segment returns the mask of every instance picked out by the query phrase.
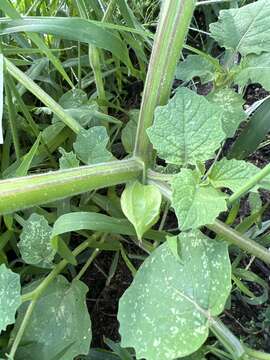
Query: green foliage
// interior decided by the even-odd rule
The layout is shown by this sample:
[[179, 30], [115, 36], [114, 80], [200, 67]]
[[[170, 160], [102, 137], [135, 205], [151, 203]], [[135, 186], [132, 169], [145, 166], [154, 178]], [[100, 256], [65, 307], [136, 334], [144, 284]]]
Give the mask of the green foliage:
[[270, 79], [269, 72], [270, 66], [269, 53], [263, 53], [259, 55], [250, 55], [244, 58], [239, 67], [238, 72], [235, 77], [235, 83], [240, 84], [238, 85], [245, 86], [248, 82], [255, 83], [260, 83], [266, 90], [270, 91]]
[[216, 189], [206, 181], [201, 181], [201, 174], [195, 170], [183, 169], [180, 173], [174, 176], [172, 182], [172, 188], [173, 192], [172, 199], [172, 204], [175, 210], [181, 230], [195, 229], [203, 225], [213, 223], [220, 212], [227, 210], [226, 200], [226, 195]]
[[[38, 358], [44, 360], [52, 360], [56, 358], [60, 360], [73, 360], [76, 355], [83, 354], [87, 354], [90, 346], [92, 336], [90, 320], [85, 302], [85, 297], [88, 290], [87, 286], [79, 281], [74, 281], [70, 284], [64, 277], [58, 276], [49, 286], [41, 298], [37, 303], [34, 309], [26, 330], [16, 357], [19, 360], [25, 359], [34, 360]], [[26, 303], [20, 307], [18, 314], [18, 319], [12, 335], [15, 336], [23, 320], [28, 304]], [[39, 284], [35, 282], [23, 290], [26, 291], [31, 291]]]
[[6, 267], [3, 263], [0, 267], [0, 332], [6, 329], [7, 326], [15, 322], [15, 314], [21, 303], [21, 294], [20, 276], [12, 271]]
[[[239, 2], [203, 2], [199, 4], [192, 0], [160, 1], [153, 0], [125, 1], [93, 0], [59, 1], [17, 1], [1, 0], [0, 5], [0, 118], [3, 122], [0, 132], [0, 179], [0, 275], [0, 358], [14, 360], [133, 359], [160, 360], [201, 359], [265, 360], [270, 355], [250, 349], [250, 326], [241, 322], [242, 332], [248, 331], [240, 342], [236, 336], [219, 319], [225, 306], [228, 312], [240, 301], [250, 307], [269, 306], [267, 266], [270, 262], [266, 194], [261, 195], [260, 188], [270, 190], [270, 164], [263, 169], [243, 159], [256, 150], [269, 130], [269, 99], [264, 99], [252, 118], [247, 118], [259, 103], [247, 108], [247, 86], [252, 83], [260, 83], [266, 90], [270, 90], [269, 69], [270, 37], [269, 26], [269, 0], [258, 0], [241, 7]], [[106, 338], [97, 328], [108, 318], [114, 324], [116, 304], [107, 310], [107, 299], [112, 301], [127, 288], [120, 301], [118, 315], [120, 324], [121, 344]], [[254, 325], [254, 333], [265, 340], [257, 348], [268, 341], [266, 310], [263, 326]], [[94, 317], [93, 349], [90, 316], [86, 304], [87, 290]], [[102, 337], [107, 349], [95, 348]], [[235, 142], [240, 125], [245, 128]], [[131, 286], [126, 272], [135, 278]], [[96, 269], [102, 273], [101, 288]], [[242, 211], [247, 209], [251, 212], [246, 218]], [[195, 5], [199, 7], [192, 22]], [[102, 317], [97, 316], [96, 311], [102, 311]], [[176, 66], [182, 53], [183, 60]]]
[[55, 250], [52, 248], [50, 240], [52, 231], [52, 228], [48, 224], [47, 220], [43, 216], [33, 213], [25, 223], [22, 231], [20, 237], [20, 241], [18, 245], [22, 258], [26, 263], [41, 267], [49, 268], [53, 266], [53, 261], [55, 254]]
[[205, 58], [199, 55], [189, 55], [184, 61], [179, 63], [177, 67], [176, 74], [177, 79], [185, 81], [189, 81], [196, 77], [200, 78], [202, 84], [215, 80], [215, 67], [213, 63], [207, 58]]
[[212, 103], [218, 105], [223, 112], [222, 117], [222, 124], [223, 130], [227, 137], [233, 137], [237, 129], [242, 121], [246, 119], [246, 115], [243, 109], [244, 102], [243, 97], [235, 92], [231, 89], [227, 88], [221, 88], [212, 92], [207, 96], [207, 100]]
[[270, 14], [270, 5], [268, 0], [259, 0], [259, 1], [252, 3], [237, 9], [220, 10], [219, 21], [210, 25], [211, 36], [219, 43], [219, 45], [239, 53], [244, 56], [250, 54], [260, 54], [263, 52], [270, 52], [270, 32], [268, 24], [268, 18]]
[[180, 88], [166, 106], [156, 108], [154, 125], [146, 131], [154, 147], [158, 152], [159, 156], [164, 159], [169, 163], [179, 165], [196, 164], [197, 161], [204, 161], [214, 156], [214, 152], [219, 148], [221, 142], [225, 137], [221, 124], [222, 112], [215, 104], [210, 103], [203, 97], [185, 88]]
[[199, 348], [207, 338], [211, 317], [220, 314], [223, 309], [231, 288], [230, 271], [230, 264], [226, 243], [212, 241], [198, 231], [194, 232], [182, 233], [177, 237], [173, 237], [175, 242], [179, 241], [179, 258], [175, 257], [166, 243], [155, 250], [139, 269], [132, 284], [121, 299], [118, 317], [120, 324], [120, 331], [122, 338], [122, 347], [135, 347], [137, 358], [145, 358], [150, 360], [173, 359], [191, 354]]
[[76, 154], [79, 159], [85, 164], [94, 164], [109, 161], [113, 159], [112, 154], [106, 149], [109, 139], [107, 133], [106, 128], [101, 126], [96, 126], [86, 130], [82, 129], [79, 133], [77, 137], [76, 141], [73, 146]]
[[148, 230], [158, 221], [162, 197], [159, 191], [155, 186], [151, 185], [144, 185], [136, 181], [127, 185], [121, 196], [121, 205], [123, 212], [128, 219], [133, 225], [136, 231], [137, 235], [140, 241], [144, 233]]

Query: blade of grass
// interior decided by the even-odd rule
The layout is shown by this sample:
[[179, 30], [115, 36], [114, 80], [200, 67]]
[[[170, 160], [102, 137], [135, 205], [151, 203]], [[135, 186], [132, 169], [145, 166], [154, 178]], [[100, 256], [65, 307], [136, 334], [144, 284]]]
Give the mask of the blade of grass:
[[80, 132], [81, 125], [74, 119], [54, 100], [33, 81], [19, 69], [10, 61], [5, 57], [4, 62], [7, 70], [10, 74], [12, 76], [39, 99], [42, 102], [55, 114], [58, 116], [61, 121], [62, 121], [76, 133]]
[[[28, 34], [28, 36], [35, 44], [46, 56], [52, 63], [62, 76], [72, 88], [74, 87], [72, 82], [62, 65], [58, 58], [54, 55], [41, 38], [36, 34]], [[10, 18], [15, 19], [21, 19], [21, 17], [19, 13], [14, 8], [10, 3], [8, 0], [1, 0], [0, 7]]]

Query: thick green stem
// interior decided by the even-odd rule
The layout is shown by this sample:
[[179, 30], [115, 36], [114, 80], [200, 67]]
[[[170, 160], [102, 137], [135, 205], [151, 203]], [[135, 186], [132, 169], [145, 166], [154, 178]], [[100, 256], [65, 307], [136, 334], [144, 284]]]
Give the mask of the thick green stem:
[[[243, 250], [257, 257], [266, 263], [270, 264], [270, 251], [265, 248], [251, 239], [231, 228], [227, 225], [218, 220], [214, 220], [216, 221], [212, 224], [207, 224], [206, 226], [217, 234], [219, 235], [232, 244], [236, 245]], [[168, 184], [165, 184], [164, 182], [148, 179], [148, 183], [152, 184], [159, 188], [164, 197], [171, 201], [172, 197], [172, 192]]]
[[224, 325], [220, 319], [215, 318], [211, 318], [210, 321], [210, 328], [211, 330], [221, 343], [228, 352], [232, 355], [234, 359], [241, 359], [245, 353], [245, 349], [243, 345], [241, 343], [229, 329]]
[[207, 225], [207, 227], [226, 239], [232, 244], [237, 245], [237, 246], [265, 262], [266, 263], [270, 264], [270, 251], [265, 248], [259, 244], [242, 234], [218, 220], [215, 220], [214, 224]]
[[165, 105], [169, 98], [177, 62], [184, 44], [185, 39], [192, 16], [196, 1], [192, 0], [176, 0], [172, 1], [163, 1], [158, 25], [146, 79], [140, 113], [134, 152], [135, 156], [140, 157], [148, 165], [152, 159], [152, 147], [147, 136], [146, 129], [152, 125], [155, 108], [159, 105]]
[[36, 205], [46, 203], [86, 192], [92, 190], [115, 185], [135, 179], [141, 175], [143, 170], [142, 164], [138, 161], [133, 159], [117, 161], [86, 166], [41, 174], [18, 178], [14, 178], [0, 181], [0, 214], [8, 213]]
[[9, 359], [14, 359], [16, 352], [24, 333], [33, 312], [34, 308], [36, 304], [36, 300], [32, 300], [34, 301], [31, 301], [28, 307], [21, 325], [17, 333], [11, 348], [9, 355]]

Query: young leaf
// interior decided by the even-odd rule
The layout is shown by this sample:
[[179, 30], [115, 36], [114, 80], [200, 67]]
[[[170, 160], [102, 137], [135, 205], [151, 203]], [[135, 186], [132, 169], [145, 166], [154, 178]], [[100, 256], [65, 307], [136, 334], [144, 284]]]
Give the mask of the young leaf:
[[158, 152], [161, 158], [165, 159], [169, 163], [179, 165], [194, 164], [198, 161], [204, 161], [211, 158], [220, 145], [221, 141], [225, 138], [221, 121], [224, 112], [216, 105], [208, 102], [205, 98], [186, 88], [180, 88], [166, 106], [156, 108], [154, 125], [147, 130], [150, 140], [154, 147]]
[[41, 267], [48, 268], [52, 267], [53, 263], [52, 264], [56, 251], [52, 248], [50, 240], [52, 229], [48, 224], [47, 220], [43, 216], [33, 213], [26, 222], [21, 233], [20, 237], [20, 241], [18, 244], [22, 257], [22, 258], [26, 263]]
[[241, 160], [234, 160], [236, 159], [228, 160], [225, 158], [217, 162], [212, 169], [209, 175], [209, 179], [212, 185], [216, 188], [220, 188], [224, 187], [228, 188], [234, 192], [240, 189], [247, 180], [258, 172], [259, 169], [251, 163]]
[[231, 288], [231, 267], [226, 243], [217, 242], [208, 238], [199, 231], [182, 233], [174, 240], [179, 242], [179, 246], [181, 250], [181, 255], [178, 259], [171, 251], [166, 242], [155, 250], [146, 260], [138, 271], [131, 286], [126, 291], [120, 300], [118, 315], [122, 340], [120, 344], [124, 347], [135, 347], [137, 359], [158, 360], [171, 360], [189, 355], [199, 349], [208, 336], [208, 330], [211, 317], [219, 315], [223, 309]]
[[223, 112], [222, 121], [223, 130], [227, 137], [233, 137], [237, 129], [242, 121], [246, 119], [246, 115], [243, 109], [243, 105], [245, 102], [240, 94], [238, 94], [232, 90], [228, 88], [223, 88], [210, 93], [207, 97], [208, 101], [215, 104], [219, 106]]
[[106, 128], [102, 126], [96, 126], [86, 130], [84, 129], [80, 130], [75, 143], [73, 145], [74, 150], [79, 159], [86, 164], [94, 164], [108, 161], [113, 160], [113, 156], [106, 148], [109, 138], [107, 134]]
[[175, 210], [176, 215], [178, 219], [181, 230], [186, 230], [199, 228], [200, 226], [213, 223], [217, 216], [223, 211], [227, 210], [226, 199], [226, 195], [216, 189], [212, 186], [200, 182], [200, 175], [195, 170], [193, 171], [189, 169], [182, 169], [180, 173], [174, 176], [172, 182], [172, 188], [173, 192], [172, 197], [172, 205]]
[[141, 241], [143, 234], [148, 230], [158, 221], [159, 215], [162, 198], [161, 194], [155, 186], [151, 185], [144, 185], [136, 181], [127, 185], [121, 196], [121, 205], [123, 212], [128, 219], [133, 225], [136, 231], [138, 237]]
[[63, 148], [59, 148], [59, 152], [60, 152], [62, 156], [61, 157], [59, 160], [60, 169], [66, 169], [76, 167], [80, 166], [79, 165], [79, 161], [73, 151], [69, 152], [66, 152]]
[[215, 77], [215, 67], [213, 63], [206, 58], [199, 55], [189, 55], [185, 60], [181, 62], [177, 65], [176, 74], [176, 78], [180, 80], [186, 81], [190, 81], [195, 77], [199, 77], [202, 84], [212, 81]]
[[[79, 281], [75, 281], [70, 284], [63, 276], [58, 276], [54, 282], [50, 284], [42, 296], [37, 302], [30, 319], [22, 339], [21, 345], [16, 354], [16, 359], [21, 360], [38, 360], [47, 360], [52, 359], [62, 352], [63, 354], [58, 360], [73, 360], [77, 355], [88, 354], [92, 335], [91, 332], [91, 323], [85, 301], [85, 296], [88, 291], [88, 287]], [[20, 307], [13, 335], [14, 336], [18, 330], [21, 324], [27, 308], [28, 304], [25, 303]], [[38, 282], [34, 282], [24, 290], [31, 291], [38, 285]]]
[[239, 52], [242, 56], [253, 53], [258, 54], [264, 52], [270, 52], [270, 33], [269, 22], [268, 20], [270, 16], [270, 2], [267, 0], [260, 0], [237, 9], [221, 10], [218, 22], [211, 24], [210, 27], [211, 36], [218, 42], [221, 47]]
[[7, 326], [15, 322], [15, 315], [17, 310], [21, 304], [21, 293], [20, 276], [7, 268], [5, 264], [0, 265], [0, 334], [4, 329], [5, 331]]
[[259, 55], [250, 55], [244, 58], [241, 63], [240, 70], [236, 75], [234, 79], [234, 82], [242, 86], [244, 86], [250, 82], [253, 83], [260, 83], [266, 90], [270, 91], [270, 58], [269, 53], [264, 53]]

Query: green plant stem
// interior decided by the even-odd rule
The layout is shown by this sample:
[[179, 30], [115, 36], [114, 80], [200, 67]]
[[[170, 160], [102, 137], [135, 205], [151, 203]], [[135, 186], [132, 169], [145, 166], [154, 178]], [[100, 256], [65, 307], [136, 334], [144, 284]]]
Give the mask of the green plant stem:
[[255, 175], [248, 180], [241, 188], [232, 195], [230, 197], [228, 201], [231, 204], [235, 201], [241, 197], [252, 188], [257, 185], [260, 181], [268, 175], [270, 174], [270, 164], [269, 164], [266, 166], [260, 171]]
[[[28, 301], [38, 300], [39, 298], [50, 284], [64, 269], [68, 264], [67, 260], [64, 259], [58, 263], [55, 267], [38, 286], [32, 291], [26, 294], [22, 295], [22, 300], [23, 302]], [[100, 233], [96, 233], [90, 237], [82, 243], [72, 251], [72, 254], [76, 257], [90, 246], [93, 241], [96, 241], [97, 237], [100, 236]]]
[[216, 318], [211, 318], [210, 321], [210, 329], [228, 352], [232, 355], [234, 359], [241, 359], [244, 354], [245, 354], [245, 349], [244, 347], [241, 343], [229, 329], [224, 325], [220, 319]]
[[250, 360], [270, 360], [270, 354], [254, 350], [247, 347], [245, 347], [245, 352], [246, 350], [247, 357], [245, 357], [245, 359]]
[[146, 163], [146, 168], [152, 163], [152, 146], [149, 141], [146, 131], [153, 123], [154, 111], [157, 106], [166, 104], [169, 98], [172, 84], [174, 77], [177, 62], [184, 44], [185, 39], [192, 16], [195, 5], [195, 0], [176, 0], [172, 1], [163, 1], [158, 25], [146, 79], [140, 111], [134, 153], [134, 155], [140, 158]]
[[138, 178], [143, 173], [143, 167], [141, 163], [133, 158], [128, 160], [116, 161], [94, 165], [84, 166], [76, 168], [62, 170], [41, 174], [18, 178], [14, 178], [0, 181], [0, 214], [8, 213], [36, 205], [53, 201], [79, 194], [92, 190], [115, 185], [129, 181]]
[[[75, 280], [80, 280], [81, 278], [85, 273], [94, 260], [101, 251], [99, 248], [96, 248], [92, 253], [91, 255], [85, 263], [79, 272], [74, 279]], [[105, 239], [106, 239], [107, 233], [105, 233], [102, 237], [100, 241], [100, 244], [104, 243]], [[97, 239], [100, 235], [100, 233], [95, 233]]]
[[9, 356], [10, 359], [14, 359], [15, 354], [22, 338], [26, 328], [28, 324], [35, 306], [37, 301], [38, 300], [32, 300], [29, 305], [25, 314], [24, 318], [18, 331], [15, 338], [10, 351]]
[[242, 249], [253, 255], [268, 264], [270, 264], [270, 251], [265, 248], [259, 244], [242, 234], [241, 234], [232, 228], [223, 223], [219, 220], [215, 220], [214, 224], [210, 225], [207, 225], [207, 227], [215, 232], [219, 235], [223, 237], [232, 244], [236, 245]]
[[[51, 283], [63, 270], [69, 263], [64, 259], [60, 261], [44, 280], [38, 285], [36, 289], [22, 296], [22, 302], [31, 301], [28, 307], [25, 315], [21, 325], [16, 335], [14, 342], [13, 342], [9, 356], [10, 360], [14, 358], [15, 354], [31, 316], [35, 306], [38, 300], [42, 295], [47, 288]], [[75, 257], [77, 256], [91, 245], [92, 242], [96, 240], [99, 235], [95, 234], [89, 238], [77, 247], [72, 253]]]
[[62, 121], [70, 128], [76, 133], [78, 133], [82, 127], [79, 123], [72, 118], [59, 104], [44, 91], [31, 79], [26, 75], [10, 61], [6, 58], [4, 58], [5, 65], [8, 72], [13, 77], [26, 88], [32, 93], [43, 103], [56, 115], [58, 116], [61, 121]]
[[[237, 246], [243, 250], [255, 256], [263, 261], [268, 264], [270, 264], [270, 251], [265, 248], [251, 239], [241, 234], [237, 231], [233, 229], [219, 220], [215, 220], [214, 224], [207, 224], [206, 226], [217, 234], [219, 235], [227, 241]], [[148, 183], [152, 184], [159, 188], [164, 197], [171, 201], [172, 197], [172, 192], [168, 184], [166, 184], [160, 181], [149, 179]]]

